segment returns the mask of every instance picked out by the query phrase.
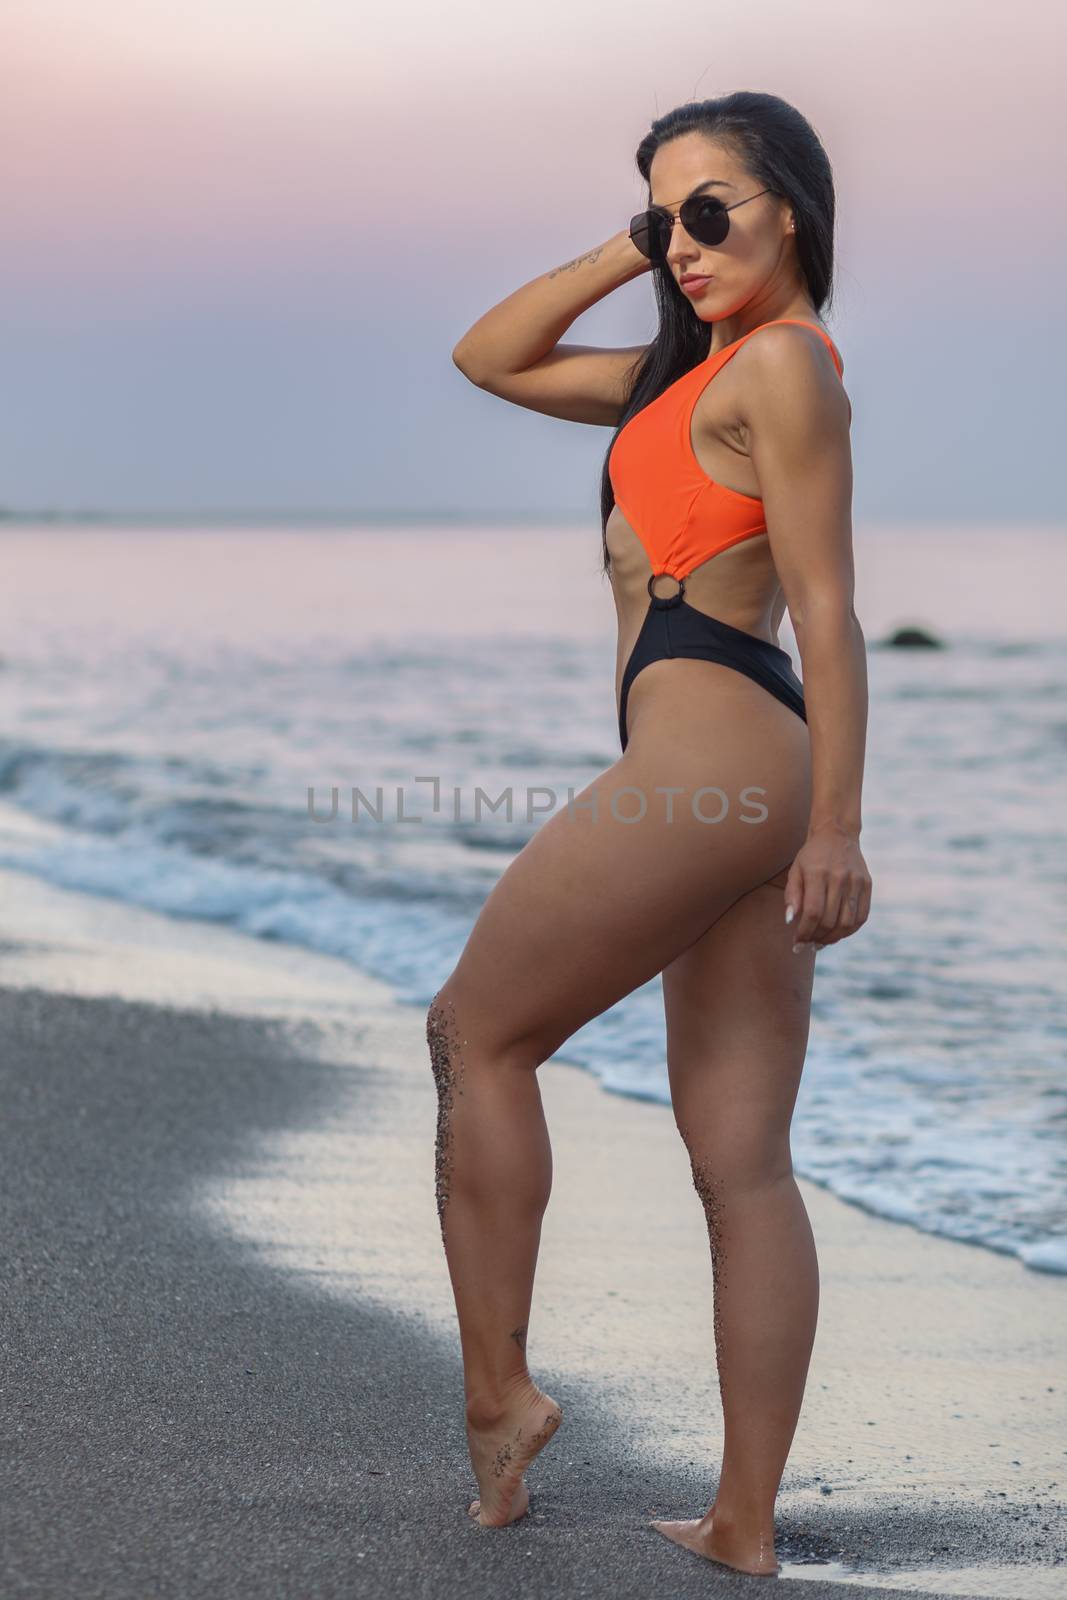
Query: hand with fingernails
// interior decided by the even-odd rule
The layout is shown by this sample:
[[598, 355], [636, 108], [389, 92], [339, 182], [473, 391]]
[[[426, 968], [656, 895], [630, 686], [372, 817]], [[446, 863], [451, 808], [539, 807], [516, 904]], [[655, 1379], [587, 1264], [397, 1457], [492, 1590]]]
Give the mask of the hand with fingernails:
[[869, 917], [872, 880], [858, 843], [859, 830], [828, 823], [812, 830], [791, 866], [785, 890], [785, 924], [794, 926], [793, 954], [810, 949], [816, 952], [855, 933]]

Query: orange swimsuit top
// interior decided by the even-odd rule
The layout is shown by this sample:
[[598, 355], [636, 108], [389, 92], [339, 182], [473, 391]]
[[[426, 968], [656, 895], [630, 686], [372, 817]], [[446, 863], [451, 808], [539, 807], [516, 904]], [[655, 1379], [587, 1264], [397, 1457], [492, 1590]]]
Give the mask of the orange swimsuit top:
[[[733, 544], [767, 531], [760, 499], [728, 488], [707, 477], [696, 458], [691, 445], [691, 416], [700, 393], [747, 339], [759, 331], [758, 327], [697, 364], [626, 422], [613, 443], [608, 466], [615, 500], [648, 555], [654, 573], [681, 579], [703, 562]], [[826, 331], [803, 319], [780, 318], [773, 321], [810, 327], [825, 340], [840, 377], [843, 370]]]

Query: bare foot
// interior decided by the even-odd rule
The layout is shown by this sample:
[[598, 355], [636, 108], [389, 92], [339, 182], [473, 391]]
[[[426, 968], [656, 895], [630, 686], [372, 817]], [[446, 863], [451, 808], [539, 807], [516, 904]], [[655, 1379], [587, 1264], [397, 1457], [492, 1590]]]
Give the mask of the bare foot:
[[562, 1408], [531, 1382], [506, 1400], [495, 1414], [476, 1413], [474, 1422], [468, 1412], [467, 1433], [470, 1453], [481, 1494], [469, 1507], [469, 1515], [483, 1526], [503, 1526], [525, 1515], [529, 1505], [529, 1493], [521, 1475], [557, 1430], [562, 1419]]
[[779, 1568], [775, 1554], [773, 1535], [741, 1535], [737, 1529], [720, 1520], [715, 1522], [712, 1510], [702, 1518], [682, 1521], [653, 1521], [650, 1525], [666, 1537], [705, 1558], [748, 1574], [772, 1576], [777, 1575]]

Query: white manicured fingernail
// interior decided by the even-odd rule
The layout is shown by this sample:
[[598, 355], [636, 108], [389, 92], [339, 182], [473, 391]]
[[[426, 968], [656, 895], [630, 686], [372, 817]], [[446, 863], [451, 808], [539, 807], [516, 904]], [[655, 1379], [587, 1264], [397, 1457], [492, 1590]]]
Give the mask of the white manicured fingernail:
[[788, 905], [785, 911], [785, 922], [787, 925], [791, 923], [795, 914], [795, 909], [792, 905]]

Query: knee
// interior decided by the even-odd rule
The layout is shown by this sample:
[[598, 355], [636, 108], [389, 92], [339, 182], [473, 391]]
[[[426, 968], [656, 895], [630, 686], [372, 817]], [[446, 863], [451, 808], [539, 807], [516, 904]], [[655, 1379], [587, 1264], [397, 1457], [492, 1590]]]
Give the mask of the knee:
[[558, 1048], [559, 1040], [544, 1036], [541, 1027], [523, 1028], [496, 996], [450, 978], [436, 993], [426, 1014], [426, 1036], [435, 1075], [448, 1074], [449, 1064], [462, 1059], [465, 1065], [475, 1062], [480, 1066], [516, 1067], [534, 1070]]
[[456, 1014], [454, 1002], [445, 984], [434, 996], [426, 1013], [425, 1032], [431, 1067], [439, 1095], [443, 1095], [453, 1086], [460, 1067], [463, 1039]]
[[763, 1129], [717, 1128], [711, 1136], [702, 1131], [700, 1135], [679, 1123], [679, 1131], [689, 1155], [694, 1185], [706, 1211], [720, 1211], [727, 1195], [763, 1188], [791, 1177], [793, 1172], [788, 1134], [782, 1135]]

